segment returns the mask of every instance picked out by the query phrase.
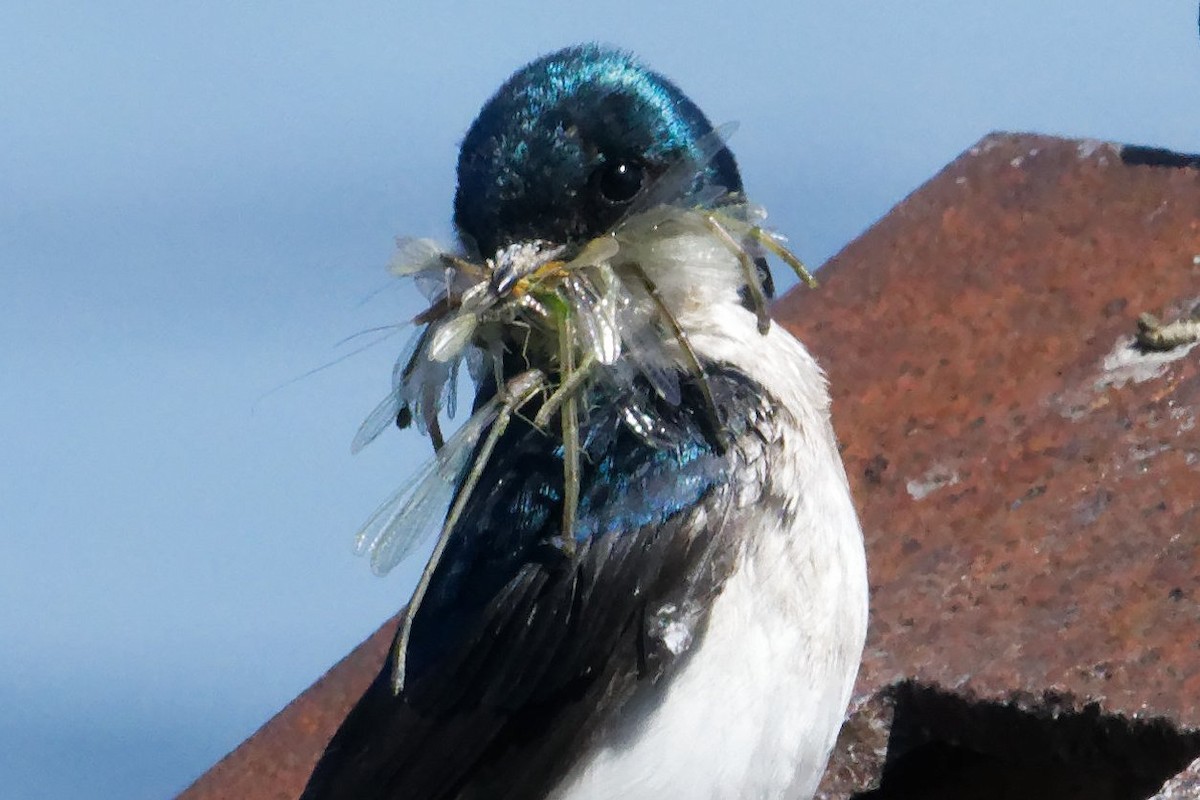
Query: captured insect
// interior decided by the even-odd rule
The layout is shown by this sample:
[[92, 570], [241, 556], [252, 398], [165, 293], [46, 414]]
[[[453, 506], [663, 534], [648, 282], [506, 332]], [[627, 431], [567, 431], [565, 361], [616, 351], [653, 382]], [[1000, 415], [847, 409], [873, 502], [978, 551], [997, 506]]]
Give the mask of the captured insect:
[[[414, 426], [432, 440], [434, 455], [410, 484], [385, 501], [357, 532], [356, 552], [370, 557], [373, 570], [382, 575], [404, 560], [434, 530], [441, 531], [410, 603], [397, 641], [395, 689], [403, 687], [406, 644], [412, 621], [450, 536], [499, 440], [512, 418], [531, 407], [532, 425], [561, 443], [563, 478], [561, 534], [555, 544], [568, 559], [574, 556], [582, 450], [579, 434], [596, 388], [619, 390], [623, 423], [645, 442], [655, 447], [666, 441], [647, 408], [658, 399], [678, 407], [681, 400], [680, 375], [691, 375], [704, 398], [712, 429], [721, 437], [722, 425], [702, 364], [648, 267], [672, 256], [664, 243], [683, 236], [695, 241], [688, 254], [712, 253], [687, 264], [696, 280], [731, 281], [748, 287], [748, 303], [764, 335], [770, 327], [760, 262], [770, 253], [786, 263], [811, 287], [816, 281], [778, 237], [763, 227], [765, 212], [740, 196], [717, 188], [692, 198], [687, 208], [670, 202], [723, 147], [729, 125], [704, 138], [697, 158], [684, 161], [657, 178], [611, 229], [573, 249], [536, 240], [508, 246], [487, 259], [473, 259], [443, 249], [428, 239], [401, 239], [389, 270], [396, 276], [412, 280], [429, 300], [429, 307], [412, 319], [418, 330], [393, 369], [391, 393], [365, 418], [351, 445], [356, 452], [394, 423], [403, 428]], [[438, 416], [455, 413], [457, 377], [464, 361], [475, 384], [495, 386], [495, 392], [452, 437], [443, 436]], [[722, 274], [704, 275], [705, 262]], [[726, 275], [735, 262], [738, 275]]]

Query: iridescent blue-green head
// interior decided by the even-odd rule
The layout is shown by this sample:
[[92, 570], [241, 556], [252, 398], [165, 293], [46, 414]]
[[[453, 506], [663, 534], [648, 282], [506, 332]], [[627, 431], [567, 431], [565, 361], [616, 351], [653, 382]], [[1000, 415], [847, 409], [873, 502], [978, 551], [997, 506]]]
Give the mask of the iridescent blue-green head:
[[557, 244], [578, 244], [606, 232], [674, 165], [691, 161], [697, 168], [678, 187], [678, 196], [658, 199], [677, 202], [717, 185], [735, 193], [743, 188], [733, 155], [723, 147], [712, 155], [712, 127], [702, 112], [670, 81], [642, 66], [627, 53], [601, 46], [588, 45], [564, 49], [536, 60], [515, 73], [485, 105], [463, 141], [459, 159], [454, 221], [465, 243], [485, 257], [514, 242], [538, 239]]

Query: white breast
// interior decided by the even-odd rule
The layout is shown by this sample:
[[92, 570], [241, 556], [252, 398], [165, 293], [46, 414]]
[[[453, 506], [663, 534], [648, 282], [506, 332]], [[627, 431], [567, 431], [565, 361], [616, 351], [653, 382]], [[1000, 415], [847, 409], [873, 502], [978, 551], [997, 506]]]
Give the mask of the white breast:
[[771, 495], [788, 498], [786, 514], [774, 506], [750, 509], [739, 524], [755, 526], [737, 567], [712, 608], [707, 630], [689, 661], [669, 683], [660, 702], [642, 712], [633, 736], [602, 744], [576, 767], [550, 796], [559, 800], [645, 799], [728, 800], [811, 797], [823, 771], [846, 708], [861, 655], [866, 628], [867, 584], [862, 538], [829, 418], [829, 400], [822, 372], [802, 345], [776, 324], [765, 337], [756, 330], [754, 316], [729, 295], [729, 288], [665, 283], [663, 275], [658, 284], [674, 294], [672, 304], [693, 345], [702, 355], [737, 366], [772, 391], [793, 421], [784, 429], [784, 446], [766, 473]]

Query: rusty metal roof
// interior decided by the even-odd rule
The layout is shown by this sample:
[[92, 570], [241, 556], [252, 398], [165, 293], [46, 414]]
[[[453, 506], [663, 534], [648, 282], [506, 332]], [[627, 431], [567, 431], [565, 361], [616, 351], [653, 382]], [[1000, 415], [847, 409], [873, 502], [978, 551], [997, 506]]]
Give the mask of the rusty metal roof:
[[[1159, 720], [1178, 731], [1200, 726], [1200, 351], [1143, 352], [1132, 346], [1138, 314], [1185, 317], [1200, 300], [1200, 171], [1194, 157], [1095, 142], [1000, 134], [987, 137], [921, 187], [823, 269], [820, 291], [788, 295], [776, 310], [828, 368], [836, 423], [867, 538], [872, 590], [872, 625], [858, 688], [860, 702], [906, 680], [944, 692], [942, 707], [913, 712], [912, 691], [903, 691], [902, 705], [931, 736], [980, 752], [993, 748], [1009, 766], [1024, 757], [1000, 750], [1031, 734], [1013, 726], [1006, 735], [984, 719], [989, 700], [1046, 719], [1093, 714], [1104, 719]], [[890, 720], [868, 713], [890, 758], [904, 749]], [[1184, 736], [1175, 767], [1200, 755], [1200, 741]], [[872, 785], [851, 780], [826, 783], [830, 798]], [[973, 720], [953, 707], [957, 698], [969, 698], [979, 712]], [[841, 752], [834, 766], [850, 769], [855, 759]], [[854, 768], [874, 779], [880, 770], [862, 764]], [[1062, 747], [1080, 747], [1082, 739], [1068, 736]]]
[[[999, 797], [950, 788], [904, 789], [904, 757], [917, 752], [942, 774], [970, 773], [978, 785], [1018, 787], [1029, 800], [1041, 796], [1021, 782], [1041, 779], [1048, 796], [1145, 797], [1200, 753], [1200, 611], [1200, 348], [1146, 353], [1132, 346], [1138, 314], [1184, 317], [1200, 302], [1200, 160], [1164, 151], [1029, 135], [993, 134], [956, 159], [822, 268], [820, 290], [792, 292], [778, 303], [775, 314], [811, 348], [830, 373], [836, 424], [868, 544], [873, 604], [870, 634], [853, 714], [823, 786], [824, 797]], [[186, 791], [184, 798], [295, 798], [326, 739], [382, 663], [393, 620]], [[1163, 789], [1163, 798], [1200, 797], [1196, 764]], [[1075, 786], [1072, 770], [1089, 773], [1090, 784]]]

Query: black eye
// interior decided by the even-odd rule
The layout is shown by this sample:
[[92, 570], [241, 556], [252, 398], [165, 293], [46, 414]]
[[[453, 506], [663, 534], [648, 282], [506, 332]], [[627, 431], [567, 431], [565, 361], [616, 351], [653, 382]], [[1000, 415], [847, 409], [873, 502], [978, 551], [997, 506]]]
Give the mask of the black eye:
[[600, 168], [598, 177], [597, 188], [602, 198], [606, 201], [613, 204], [621, 204], [626, 203], [633, 199], [642, 188], [645, 176], [643, 168], [639, 164], [629, 161], [613, 161]]

